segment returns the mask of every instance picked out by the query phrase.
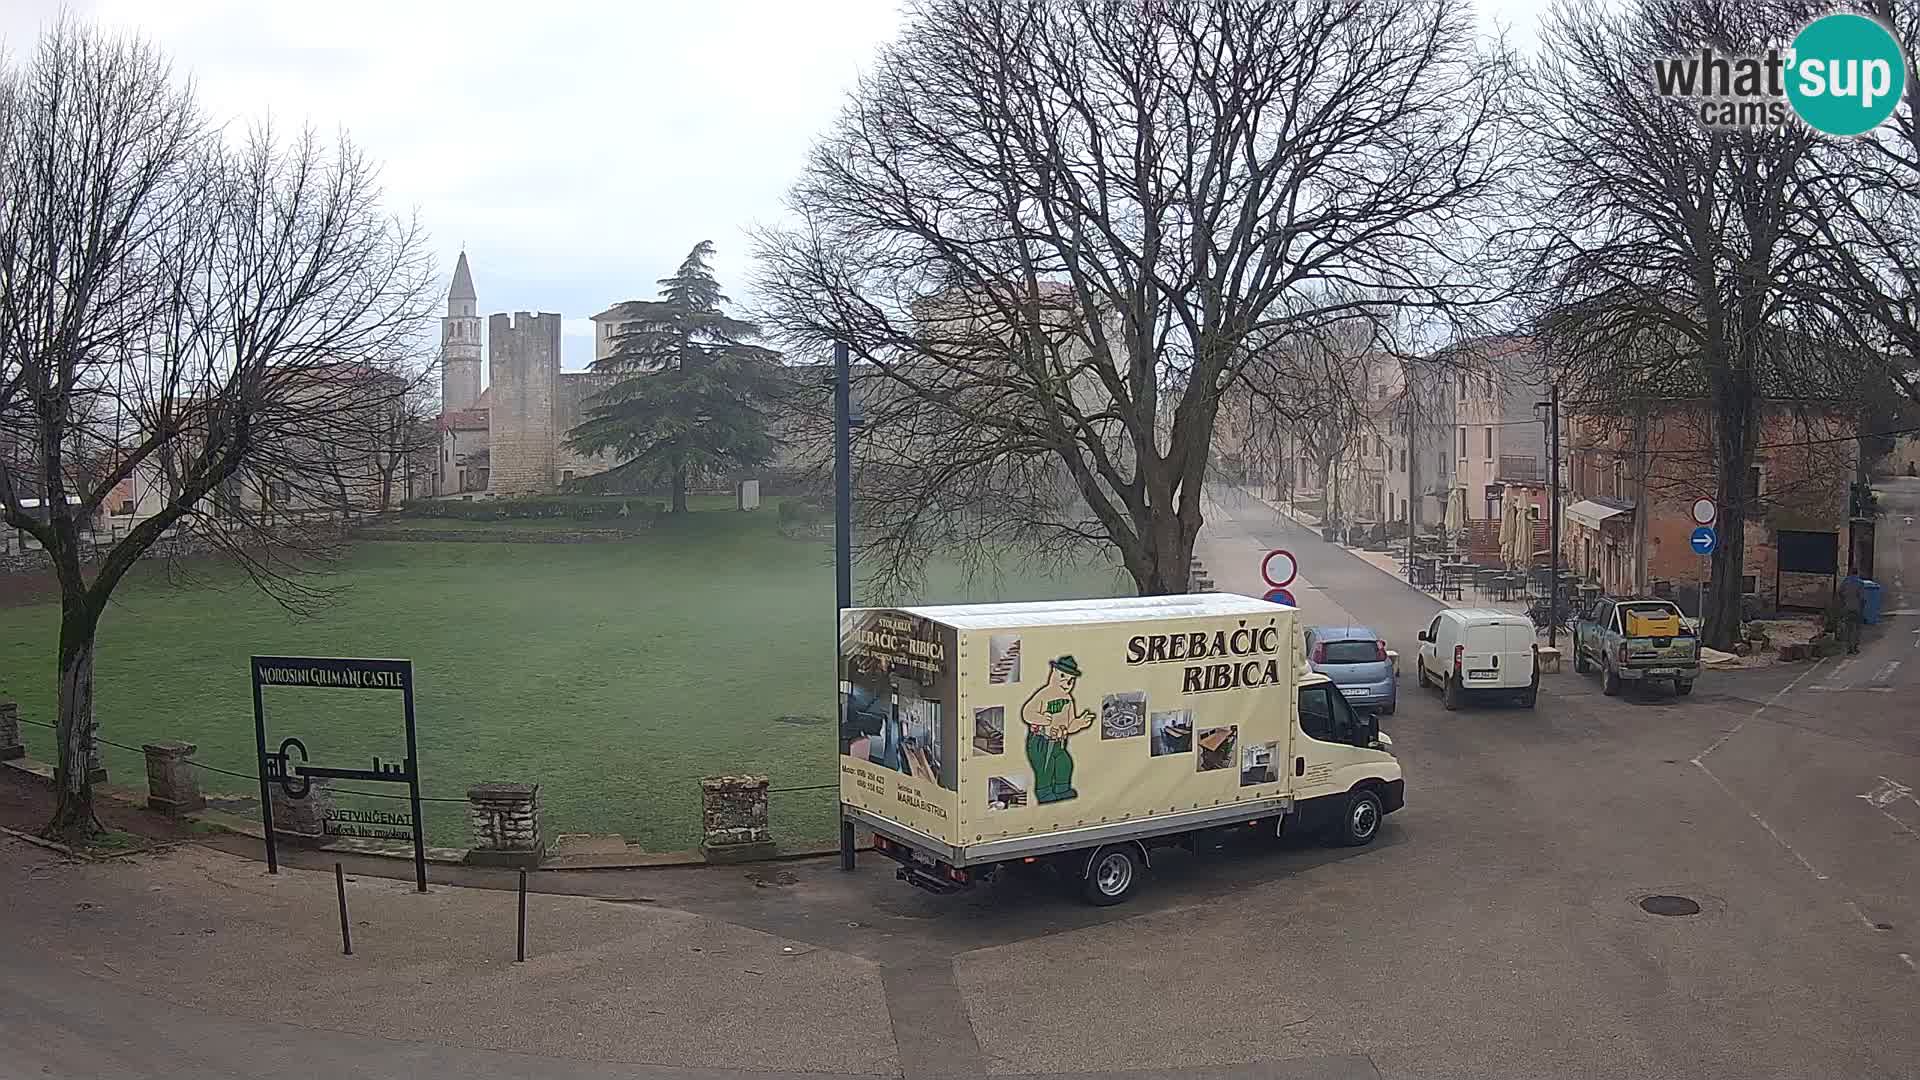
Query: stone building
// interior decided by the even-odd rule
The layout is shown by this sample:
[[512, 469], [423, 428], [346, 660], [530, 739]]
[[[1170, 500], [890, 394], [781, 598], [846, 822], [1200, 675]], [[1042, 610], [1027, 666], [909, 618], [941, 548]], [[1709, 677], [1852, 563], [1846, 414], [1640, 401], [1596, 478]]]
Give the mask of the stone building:
[[[566, 436], [584, 417], [585, 401], [607, 383], [605, 375], [563, 371], [561, 316], [553, 313], [496, 313], [489, 317], [483, 346], [476, 290], [464, 251], [457, 262], [442, 324], [441, 446], [431, 493], [438, 496], [552, 494], [577, 478], [606, 470], [616, 462], [607, 454], [583, 455], [566, 446]], [[480, 370], [485, 355], [487, 385], [483, 391]]]
[[[1566, 566], [1614, 594], [1672, 590], [1684, 608], [1692, 609], [1698, 586], [1709, 577], [1710, 561], [1690, 548], [1693, 502], [1702, 497], [1719, 500], [1710, 408], [1704, 401], [1672, 400], [1655, 403], [1640, 419], [1569, 415], [1567, 479], [1562, 543]], [[1756, 459], [1743, 483], [1747, 502], [1742, 589], [1762, 611], [1782, 606], [1819, 608], [1826, 603], [1838, 576], [1847, 572], [1860, 530], [1872, 525], [1848, 519], [1848, 485], [1860, 461], [1856, 422], [1844, 412], [1816, 402], [1772, 400], [1765, 404], [1758, 430]]]

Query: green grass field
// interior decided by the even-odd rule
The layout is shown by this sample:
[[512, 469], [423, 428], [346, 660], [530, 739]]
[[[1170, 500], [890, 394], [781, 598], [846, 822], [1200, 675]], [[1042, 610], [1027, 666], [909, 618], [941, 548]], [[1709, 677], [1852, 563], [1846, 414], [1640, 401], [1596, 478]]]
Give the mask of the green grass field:
[[[468, 784], [492, 779], [539, 782], [548, 832], [617, 832], [654, 851], [698, 843], [699, 777], [730, 772], [765, 772], [777, 788], [833, 783], [833, 577], [830, 545], [782, 538], [772, 506], [751, 515], [717, 509], [708, 507], [629, 542], [593, 544], [362, 543], [331, 577], [344, 591], [318, 615], [294, 618], [235, 573], [210, 572], [192, 589], [169, 585], [150, 567], [122, 587], [101, 628], [96, 687], [102, 737], [136, 747], [144, 740], [174, 737], [199, 744], [198, 761], [244, 774], [254, 770], [247, 656], [257, 653], [406, 657], [415, 662], [421, 772], [426, 793], [463, 799]], [[397, 694], [275, 688], [266, 691], [270, 743], [298, 733], [316, 762], [364, 768], [374, 753], [393, 761], [404, 751]], [[52, 720], [57, 604], [0, 608], [0, 696], [15, 697], [27, 719]], [[935, 573], [919, 602], [1095, 596], [1130, 592], [1124, 577], [1101, 565], [1058, 577], [1011, 573], [969, 585], [950, 569]], [[833, 834], [833, 794], [815, 790], [773, 795], [772, 822], [782, 843], [825, 841]], [[465, 846], [464, 806], [453, 802], [428, 807], [429, 842]], [[114, 783], [138, 786], [145, 775], [139, 754], [107, 749]], [[251, 793], [250, 781], [202, 775], [211, 792]], [[51, 760], [50, 731], [25, 728], [33, 757]]]

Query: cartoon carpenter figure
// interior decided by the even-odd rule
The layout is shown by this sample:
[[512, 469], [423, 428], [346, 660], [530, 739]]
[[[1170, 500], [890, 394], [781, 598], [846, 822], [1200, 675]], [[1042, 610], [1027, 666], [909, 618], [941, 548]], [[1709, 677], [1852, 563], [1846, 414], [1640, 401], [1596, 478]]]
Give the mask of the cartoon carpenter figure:
[[1073, 761], [1068, 750], [1068, 737], [1091, 726], [1097, 717], [1093, 710], [1076, 710], [1073, 693], [1081, 672], [1073, 656], [1066, 655], [1050, 661], [1046, 680], [1021, 707], [1020, 719], [1027, 726], [1026, 753], [1034, 772], [1035, 799], [1040, 804], [1077, 798], [1077, 791], [1072, 787]]

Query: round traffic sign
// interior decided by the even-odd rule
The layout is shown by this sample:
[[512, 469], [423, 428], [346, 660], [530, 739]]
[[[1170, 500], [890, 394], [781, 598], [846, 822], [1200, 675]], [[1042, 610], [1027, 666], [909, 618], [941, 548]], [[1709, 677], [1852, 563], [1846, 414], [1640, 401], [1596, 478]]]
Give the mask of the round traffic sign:
[[1297, 575], [1297, 562], [1291, 553], [1283, 549], [1274, 549], [1266, 554], [1262, 561], [1261, 568], [1263, 577], [1270, 586], [1281, 590], [1291, 584]]
[[1713, 524], [1717, 517], [1717, 506], [1711, 498], [1701, 497], [1696, 499], [1692, 505], [1692, 517], [1697, 525], [1705, 526]]
[[1690, 539], [1690, 545], [1695, 553], [1703, 555], [1711, 554], [1715, 549], [1717, 542], [1717, 533], [1711, 526], [1701, 525], [1692, 532]]
[[1297, 607], [1294, 597], [1288, 590], [1282, 587], [1276, 587], [1265, 594], [1264, 599], [1270, 602], [1274, 602], [1291, 607]]

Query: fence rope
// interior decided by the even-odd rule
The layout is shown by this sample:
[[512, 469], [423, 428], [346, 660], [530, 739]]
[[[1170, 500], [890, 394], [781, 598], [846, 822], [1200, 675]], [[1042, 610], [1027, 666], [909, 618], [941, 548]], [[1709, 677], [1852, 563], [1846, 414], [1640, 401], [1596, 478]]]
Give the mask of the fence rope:
[[[258, 782], [259, 774], [239, 772], [188, 759], [187, 764], [195, 768], [230, 777]], [[365, 797], [408, 800], [410, 795], [345, 788], [331, 788], [332, 792]], [[838, 782], [804, 786], [769, 788], [769, 794], [838, 790]], [[96, 735], [95, 742], [137, 754], [145, 754], [142, 748], [125, 745]], [[420, 798], [422, 802], [451, 803], [466, 804], [469, 800], [463, 797], [432, 796], [423, 794]], [[51, 730], [55, 729], [56, 725], [19, 716], [20, 722]]]
[[[257, 773], [244, 773], [225, 769], [190, 759], [185, 762], [192, 767], [231, 777], [258, 782], [260, 778]], [[410, 795], [336, 787], [328, 789], [335, 793], [375, 798], [410, 800]], [[130, 746], [95, 735], [94, 742], [121, 750], [144, 755], [144, 748]], [[466, 804], [469, 800], [463, 797], [432, 796], [423, 794], [419, 797], [421, 802], [454, 803]], [[56, 725], [19, 716], [20, 722], [54, 731]]]

